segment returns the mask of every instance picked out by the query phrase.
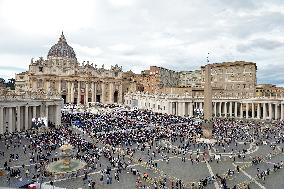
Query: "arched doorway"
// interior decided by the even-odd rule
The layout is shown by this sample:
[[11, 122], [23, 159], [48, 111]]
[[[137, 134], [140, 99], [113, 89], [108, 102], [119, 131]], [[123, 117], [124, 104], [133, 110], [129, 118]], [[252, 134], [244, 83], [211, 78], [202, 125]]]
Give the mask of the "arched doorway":
[[118, 103], [118, 91], [115, 91], [114, 94], [114, 103]]

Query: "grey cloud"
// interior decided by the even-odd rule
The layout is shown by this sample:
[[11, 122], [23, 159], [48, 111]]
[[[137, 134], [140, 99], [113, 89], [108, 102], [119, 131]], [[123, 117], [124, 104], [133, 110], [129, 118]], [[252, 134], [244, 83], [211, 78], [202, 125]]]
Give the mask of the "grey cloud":
[[284, 84], [284, 74], [283, 69], [284, 71], [284, 65], [267, 64], [263, 69], [259, 69], [257, 75], [258, 73], [258, 83], [264, 83], [279, 84]]
[[272, 50], [279, 47], [283, 47], [284, 46], [284, 42], [277, 41], [273, 40], [261, 39], [256, 39], [244, 44], [241, 44], [237, 45], [237, 50], [243, 53], [245, 53], [252, 50], [261, 49], [268, 50]]
[[[116, 64], [122, 65], [124, 70], [132, 69], [139, 72], [151, 65], [158, 65], [177, 70], [188, 70], [197, 69], [206, 63], [205, 59], [207, 52], [212, 52], [212, 62], [243, 60], [256, 62], [259, 67], [258, 79], [264, 82], [271, 81], [270, 72], [264, 65], [268, 63], [278, 65], [282, 64], [284, 56], [280, 51], [283, 47], [283, 43], [268, 37], [261, 39], [260, 35], [280, 31], [275, 38], [281, 38], [284, 30], [284, 16], [281, 12], [273, 11], [263, 11], [265, 5], [284, 6], [284, 1], [278, 0], [195, 0], [142, 0], [136, 1], [129, 7], [114, 7], [105, 0], [97, 0], [99, 13], [89, 27], [82, 28], [76, 31], [64, 31], [64, 22], [62, 24], [66, 39], [70, 43], [78, 44], [85, 47], [102, 49], [103, 53], [95, 56], [74, 49], [79, 60], [87, 58], [91, 61], [95, 58], [96, 64], [109, 66]], [[28, 63], [32, 57], [46, 56], [49, 47], [57, 41], [61, 31], [58, 31], [58, 35], [43, 36], [40, 34], [32, 36], [20, 33], [12, 28], [3, 28], [0, 21], [0, 54], [23, 55], [31, 58], [27, 60], [23, 59], [23, 63], [28, 70]], [[110, 47], [117, 44], [123, 44], [133, 46], [132, 50], [113, 51]], [[165, 43], [172, 39], [181, 43]], [[276, 70], [278, 74], [278, 78], [283, 78], [280, 71]], [[274, 82], [283, 82], [281, 80], [273, 79]], [[0, 58], [0, 66], [5, 64]], [[85, 10], [78, 10], [78, 14]], [[261, 9], [263, 13], [257, 15]], [[247, 13], [243, 17], [241, 13]]]

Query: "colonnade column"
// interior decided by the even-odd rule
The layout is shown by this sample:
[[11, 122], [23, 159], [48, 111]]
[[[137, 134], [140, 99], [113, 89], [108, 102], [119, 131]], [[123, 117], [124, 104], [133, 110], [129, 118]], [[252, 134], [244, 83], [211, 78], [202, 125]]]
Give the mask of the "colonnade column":
[[74, 104], [75, 103], [74, 100], [74, 83], [75, 82], [71, 81], [71, 87], [70, 92], [70, 96], [71, 100], [70, 98], [70, 103]]
[[222, 117], [222, 102], [219, 102], [219, 117]]
[[172, 112], [172, 102], [169, 102], [168, 110], [168, 114], [170, 114], [171, 116]]
[[214, 105], [214, 115], [216, 118], [217, 114], [217, 102], [215, 102]]
[[249, 103], [246, 103], [246, 119], [250, 118], [249, 117], [249, 113], [248, 115], [249, 111]]
[[263, 119], [266, 119], [267, 117], [266, 103], [263, 103]]
[[29, 126], [28, 123], [29, 125], [28, 114], [28, 108], [30, 107], [26, 106], [25, 107], [25, 129], [26, 131], [29, 127]]
[[119, 95], [118, 102], [122, 104], [123, 104], [123, 88], [122, 83], [120, 83], [119, 88]]
[[9, 107], [8, 110], [8, 130], [11, 134], [13, 131], [13, 126], [12, 128], [13, 118], [12, 120], [13, 116], [12, 113], [13, 115], [13, 111], [12, 107]]
[[101, 93], [102, 91], [101, 98], [101, 103], [105, 103], [105, 85], [103, 82], [101, 85]]
[[55, 124], [56, 128], [60, 126], [61, 124], [61, 109], [60, 105], [56, 105], [55, 110], [56, 108], [55, 122]]
[[269, 119], [271, 120], [273, 116], [272, 115], [272, 105], [270, 101], [269, 106]]
[[232, 106], [233, 106], [232, 102], [229, 102], [229, 116], [232, 117]]
[[199, 109], [203, 109], [203, 105], [201, 101], [199, 104]]
[[[47, 120], [47, 124], [48, 124], [49, 120], [49, 115], [48, 117], [49, 112], [48, 109], [48, 105], [46, 105], [45, 108], [45, 116]], [[48, 126], [49, 125], [47, 125], [47, 126]]]
[[284, 118], [283, 112], [284, 114], [283, 109], [283, 104], [280, 103], [280, 107], [281, 117], [280, 115], [281, 119], [282, 121]]
[[79, 80], [78, 82], [78, 87], [77, 91], [78, 89], [77, 94], [77, 104], [80, 104], [81, 100], [81, 84]]
[[224, 117], [227, 117], [227, 102], [224, 102]]
[[191, 102], [189, 102], [189, 106], [188, 110], [189, 112], [189, 116], [192, 117], [193, 115], [193, 103]]
[[89, 91], [89, 84], [87, 81], [85, 84], [86, 88], [85, 86], [85, 105], [88, 105]]
[[256, 118], [255, 117], [255, 110], [254, 103], [251, 103], [252, 109], [252, 119]]
[[36, 115], [36, 108], [38, 107], [34, 106], [33, 107], [33, 112], [32, 117], [34, 118], [38, 117]]
[[241, 102], [240, 105], [240, 118], [243, 118], [243, 107]]
[[95, 96], [96, 98], [95, 91], [96, 91], [95, 88], [95, 83], [93, 82], [91, 82], [91, 101], [94, 102], [95, 102]]
[[17, 116], [17, 131], [19, 132], [21, 129], [21, 106], [18, 106], [17, 109], [17, 114], [16, 112]]
[[278, 105], [279, 104], [275, 103], [275, 118], [273, 119], [278, 120]]
[[114, 88], [114, 84], [111, 82], [109, 85], [109, 102], [110, 104], [114, 103], [114, 94], [113, 90]]
[[61, 80], [59, 80], [58, 83], [58, 92], [61, 96]]
[[257, 106], [257, 119], [261, 119], [260, 118], [261, 109], [260, 111], [261, 106], [260, 108], [260, 103], [258, 103]]
[[66, 81], [67, 83], [67, 98], [66, 96], [67, 100], [66, 101], [67, 103], [71, 103], [71, 95], [70, 97], [71, 93], [71, 85], [70, 81]]
[[235, 118], [239, 117], [238, 116], [238, 102], [235, 102], [234, 115]]
[[4, 129], [3, 118], [3, 109], [5, 108], [1, 107], [0, 108], [0, 134], [3, 134], [4, 133]]
[[181, 102], [179, 103], [180, 105], [180, 116], [184, 116], [185, 114], [185, 102]]

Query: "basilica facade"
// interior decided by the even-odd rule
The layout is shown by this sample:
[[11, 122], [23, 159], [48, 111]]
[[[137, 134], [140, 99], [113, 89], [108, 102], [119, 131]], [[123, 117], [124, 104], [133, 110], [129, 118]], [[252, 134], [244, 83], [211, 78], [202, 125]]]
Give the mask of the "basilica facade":
[[28, 71], [17, 74], [16, 75], [15, 89], [17, 94], [28, 92], [33, 93], [41, 93], [49, 95], [59, 95], [64, 101], [64, 103], [81, 104], [86, 104], [89, 102], [114, 103], [123, 103], [123, 96], [128, 90], [132, 84], [131, 81], [127, 82], [123, 79], [123, 73], [122, 68], [117, 65], [113, 66], [109, 69], [105, 69], [103, 64], [99, 69], [95, 64], [88, 61], [81, 63], [78, 62], [75, 52], [71, 46], [69, 46], [63, 33], [63, 31], [57, 43], [50, 48], [46, 60], [42, 57], [36, 60], [32, 59]]

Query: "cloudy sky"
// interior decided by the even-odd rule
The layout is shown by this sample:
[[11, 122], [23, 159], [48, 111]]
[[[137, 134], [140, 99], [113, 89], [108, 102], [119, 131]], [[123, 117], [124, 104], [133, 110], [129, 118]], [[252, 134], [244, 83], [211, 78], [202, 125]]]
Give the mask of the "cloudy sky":
[[271, 83], [284, 86], [284, 0], [278, 0], [75, 0], [0, 0], [0, 77], [8, 78], [19, 72], [27, 70], [31, 59], [42, 56], [46, 58], [49, 48], [56, 43], [62, 30], [68, 42], [74, 49], [80, 62], [87, 60], [100, 66], [104, 64], [107, 68], [115, 64], [122, 66], [124, 70], [131, 70], [138, 73], [143, 69], [147, 69], [151, 64], [177, 70], [188, 70], [197, 69], [206, 63], [206, 58], [208, 51], [210, 55], [210, 62], [217, 62], [241, 60], [250, 61], [257, 63], [258, 69], [258, 83]]

